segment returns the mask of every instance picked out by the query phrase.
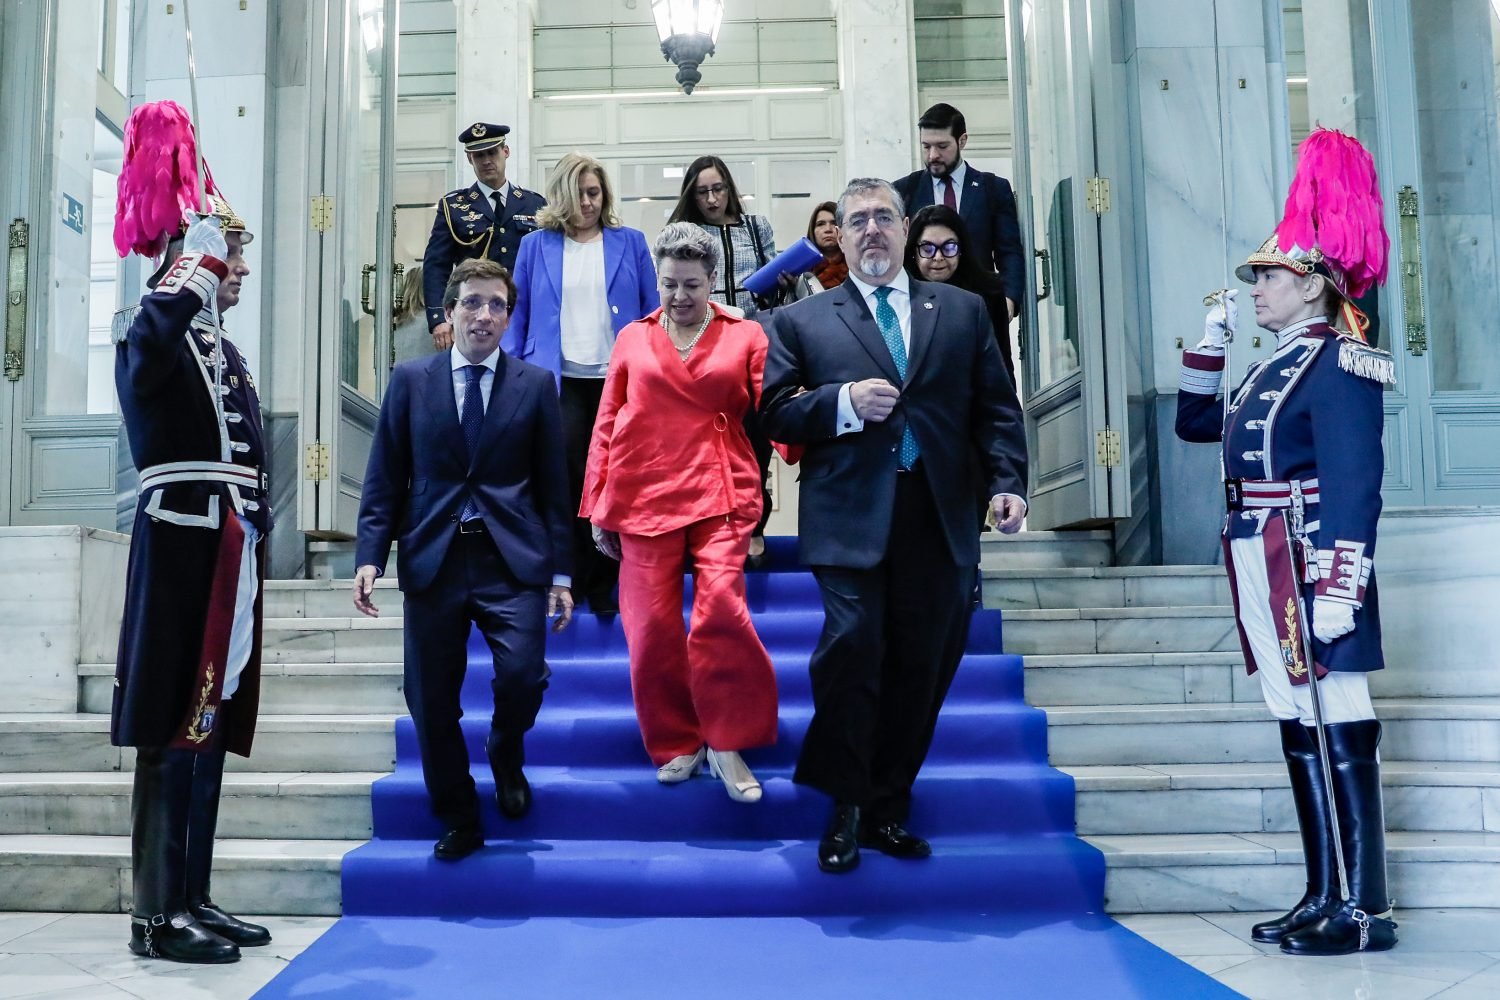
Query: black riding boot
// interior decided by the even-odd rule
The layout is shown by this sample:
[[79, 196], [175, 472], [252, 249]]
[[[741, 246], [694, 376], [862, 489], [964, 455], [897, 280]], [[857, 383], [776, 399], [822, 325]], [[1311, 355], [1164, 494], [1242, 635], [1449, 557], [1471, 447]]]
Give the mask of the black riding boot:
[[1373, 719], [1325, 726], [1350, 897], [1336, 912], [1282, 937], [1281, 950], [1295, 955], [1338, 955], [1364, 951], [1386, 951], [1396, 945], [1395, 922], [1383, 916], [1392, 909], [1387, 887], [1382, 797], [1377, 750], [1381, 734], [1380, 722]]
[[269, 944], [271, 936], [267, 928], [235, 918], [214, 904], [209, 893], [225, 756], [222, 744], [195, 755], [192, 783], [192, 796], [186, 850], [186, 897], [189, 910], [203, 926], [241, 948]]
[[194, 963], [225, 963], [239, 960], [238, 947], [204, 927], [187, 908], [185, 896], [186, 845], [192, 789], [193, 752], [141, 747], [137, 751], [132, 808], [133, 909], [130, 948], [135, 955]]
[[1253, 926], [1251, 935], [1254, 941], [1272, 943], [1280, 941], [1283, 936], [1335, 911], [1339, 903], [1336, 868], [1333, 853], [1327, 799], [1314, 730], [1294, 720], [1280, 720], [1280, 732], [1304, 854], [1307, 878], [1305, 895], [1285, 915]]

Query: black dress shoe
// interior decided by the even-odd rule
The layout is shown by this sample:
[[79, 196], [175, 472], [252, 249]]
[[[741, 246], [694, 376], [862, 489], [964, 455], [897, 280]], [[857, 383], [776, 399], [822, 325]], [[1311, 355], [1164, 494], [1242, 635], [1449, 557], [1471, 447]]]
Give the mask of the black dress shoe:
[[1284, 936], [1280, 943], [1281, 952], [1288, 954], [1306, 956], [1335, 956], [1367, 951], [1382, 951], [1392, 949], [1397, 942], [1396, 929], [1398, 925], [1391, 919], [1370, 914], [1346, 901], [1340, 909]]
[[236, 945], [203, 926], [191, 913], [183, 912], [175, 914], [159, 914], [149, 917], [132, 916], [130, 951], [139, 956], [186, 963], [205, 964], [223, 964], [239, 961], [240, 953]]
[[818, 862], [821, 870], [830, 873], [845, 873], [855, 869], [859, 862], [859, 847], [857, 833], [860, 811], [858, 806], [838, 805], [819, 845]]
[[862, 826], [859, 833], [859, 844], [878, 851], [891, 857], [905, 859], [919, 859], [928, 857], [932, 854], [929, 842], [910, 833], [894, 822], [890, 822], [873, 826]]
[[530, 785], [520, 767], [505, 768], [498, 774], [496, 795], [498, 808], [502, 815], [509, 819], [518, 819], [526, 815], [532, 805], [532, 794]]
[[441, 860], [455, 861], [466, 857], [483, 847], [484, 842], [482, 832], [476, 828], [455, 828], [447, 831], [436, 843], [434, 849], [434, 856]]
[[201, 925], [214, 933], [240, 947], [253, 947], [267, 945], [271, 940], [271, 934], [266, 927], [241, 920], [225, 912], [209, 899], [200, 904], [189, 904], [189, 911]]

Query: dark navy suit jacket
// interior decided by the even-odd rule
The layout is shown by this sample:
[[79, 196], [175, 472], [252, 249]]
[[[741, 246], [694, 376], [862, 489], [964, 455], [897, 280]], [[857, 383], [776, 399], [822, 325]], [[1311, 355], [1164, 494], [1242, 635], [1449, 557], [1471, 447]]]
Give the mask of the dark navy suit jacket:
[[407, 591], [421, 591], [433, 583], [458, 526], [458, 515], [471, 491], [490, 535], [512, 573], [526, 585], [549, 586], [555, 574], [572, 574], [571, 532], [574, 518], [568, 495], [557, 390], [550, 373], [501, 353], [475, 456], [468, 453], [456, 408], [450, 351], [428, 357], [396, 365], [384, 399], [366, 471], [358, 525], [356, 565], [375, 565], [383, 574], [393, 540], [400, 541], [400, 587]]
[[[1027, 462], [1025, 427], [1016, 394], [1003, 368], [983, 299], [951, 285], [911, 280], [911, 342], [907, 378], [903, 382], [873, 316], [852, 281], [777, 310], [773, 315], [760, 412], [765, 433], [775, 441], [806, 446], [800, 464], [799, 525], [801, 561], [813, 565], [871, 568], [884, 558], [894, 511], [900, 440], [909, 423], [921, 450], [920, 467], [932, 491], [942, 529], [956, 564], [973, 566], [979, 560], [975, 497], [1005, 493], [1026, 496]], [[838, 394], [843, 383], [882, 377], [901, 389], [901, 399], [889, 419], [835, 437]]]
[[[1025, 291], [1027, 269], [1021, 238], [1016, 201], [1009, 181], [995, 174], [982, 171], [969, 162], [966, 166], [964, 185], [959, 201], [959, 213], [967, 226], [977, 255], [983, 268], [999, 273], [1006, 297], [1020, 304]], [[893, 185], [901, 196], [909, 218], [922, 208], [934, 204], [934, 193], [931, 175], [924, 169], [895, 181]]]
[[513, 272], [519, 244], [523, 236], [536, 228], [535, 216], [547, 203], [539, 193], [525, 190], [512, 183], [500, 217], [496, 218], [493, 203], [482, 194], [477, 182], [467, 187], [450, 192], [437, 204], [435, 220], [424, 255], [422, 279], [426, 316], [430, 330], [445, 320], [442, 301], [445, 288], [454, 266], [463, 260], [482, 256], [500, 263]]

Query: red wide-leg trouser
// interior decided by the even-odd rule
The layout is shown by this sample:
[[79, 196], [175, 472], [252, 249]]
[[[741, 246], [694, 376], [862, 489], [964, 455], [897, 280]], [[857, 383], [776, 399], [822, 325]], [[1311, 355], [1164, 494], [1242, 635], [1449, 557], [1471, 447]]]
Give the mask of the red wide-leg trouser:
[[[629, 649], [633, 697], [645, 748], [657, 766], [706, 745], [719, 751], [738, 750], [775, 743], [777, 729], [777, 688], [771, 659], [755, 632], [746, 602], [743, 566], [755, 521], [734, 515], [703, 520], [658, 536], [621, 533], [620, 614]], [[690, 556], [693, 564], [694, 594], [690, 631], [685, 629], [682, 612], [684, 562]]]

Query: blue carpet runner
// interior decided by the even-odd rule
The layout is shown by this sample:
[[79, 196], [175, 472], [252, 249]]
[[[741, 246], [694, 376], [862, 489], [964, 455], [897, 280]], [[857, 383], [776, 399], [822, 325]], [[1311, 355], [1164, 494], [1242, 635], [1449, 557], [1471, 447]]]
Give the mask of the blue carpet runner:
[[1002, 653], [1000, 612], [979, 611], [916, 792], [910, 827], [932, 840], [933, 858], [905, 863], [867, 851], [858, 871], [835, 878], [817, 870], [815, 848], [831, 807], [824, 796], [792, 783], [789, 777], [811, 712], [807, 662], [823, 620], [812, 575], [795, 566], [791, 540], [772, 539], [768, 570], [751, 574], [746, 585], [758, 630], [776, 665], [781, 701], [778, 743], [743, 755], [766, 789], [758, 805], [735, 804], [712, 776], [662, 787], [642, 747], [631, 701], [626, 647], [618, 620], [585, 614], [549, 643], [550, 689], [525, 748], [536, 803], [527, 818], [511, 823], [499, 815], [483, 749], [490, 708], [488, 649], [472, 636], [463, 725], [480, 794], [487, 847], [458, 864], [435, 861], [430, 848], [443, 829], [428, 811], [410, 718], [396, 722], [397, 769], [373, 785], [374, 839], [343, 860], [343, 919], [258, 996], [449, 996], [469, 982], [508, 997], [793, 997], [845, 993], [864, 978], [878, 990], [853, 990], [855, 996], [1235, 996], [1103, 916], [1104, 858], [1074, 835], [1073, 780], [1048, 766], [1045, 714], [1024, 704], [1022, 658]]

